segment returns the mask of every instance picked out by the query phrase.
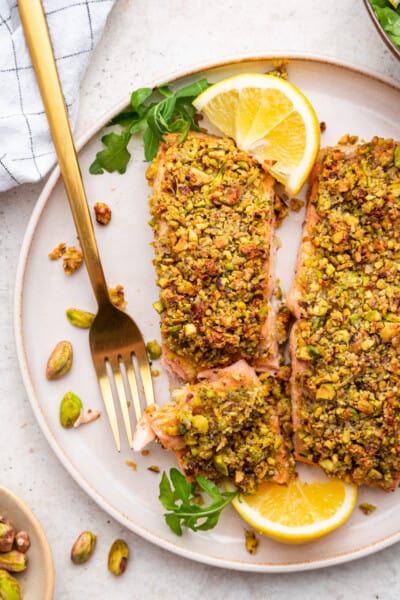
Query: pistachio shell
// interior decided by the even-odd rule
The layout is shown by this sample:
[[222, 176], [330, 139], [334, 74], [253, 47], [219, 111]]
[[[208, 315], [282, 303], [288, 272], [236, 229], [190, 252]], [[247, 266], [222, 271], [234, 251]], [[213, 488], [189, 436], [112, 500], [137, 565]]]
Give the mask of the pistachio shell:
[[82, 410], [82, 402], [78, 396], [71, 392], [67, 392], [64, 396], [61, 401], [59, 413], [60, 422], [63, 427], [68, 428], [72, 427], [79, 417]]
[[52, 380], [57, 379], [68, 373], [72, 366], [73, 358], [73, 351], [71, 342], [63, 340], [58, 343], [53, 350], [48, 360], [46, 370], [46, 375], [47, 379]]

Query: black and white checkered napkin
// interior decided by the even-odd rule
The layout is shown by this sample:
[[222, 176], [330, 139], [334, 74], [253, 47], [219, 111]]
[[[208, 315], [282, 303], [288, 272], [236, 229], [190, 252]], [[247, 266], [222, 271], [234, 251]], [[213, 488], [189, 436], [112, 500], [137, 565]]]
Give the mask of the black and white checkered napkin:
[[[17, 0], [0, 0], [0, 192], [22, 183], [39, 181], [54, 166], [56, 159], [41, 99], [19, 17]], [[43, 2], [72, 127], [76, 120], [79, 97], [79, 86], [93, 50], [102, 33], [107, 17], [116, 0], [44, 0]]]

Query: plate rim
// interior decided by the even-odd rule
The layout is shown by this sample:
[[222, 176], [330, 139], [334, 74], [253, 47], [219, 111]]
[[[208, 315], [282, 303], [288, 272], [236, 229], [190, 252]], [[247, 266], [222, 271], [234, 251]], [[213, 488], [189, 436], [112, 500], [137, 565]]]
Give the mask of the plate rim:
[[[37, 401], [23, 342], [23, 313], [24, 281], [34, 235], [42, 214], [60, 177], [59, 167], [55, 165], [37, 200], [32, 212], [22, 241], [15, 278], [13, 310], [14, 336], [19, 369], [33, 414], [39, 424], [42, 433], [62, 465], [77, 484], [98, 506], [129, 530], [159, 547], [196, 562], [225, 569], [248, 572], [271, 573], [298, 572], [318, 569], [350, 562], [377, 552], [400, 541], [400, 531], [363, 546], [356, 551], [336, 552], [334, 556], [324, 559], [275, 564], [271, 563], [252, 563], [237, 559], [224, 559], [203, 554], [197, 551], [190, 551], [133, 523], [127, 516], [120, 512], [98, 492], [92, 486], [80, 472], [76, 465], [72, 464], [56, 440], [45, 420], [42, 409]], [[282, 51], [258, 55], [250, 54], [236, 55], [206, 62], [202, 62], [158, 76], [151, 81], [142, 83], [149, 87], [157, 87], [166, 83], [177, 81], [199, 73], [205, 73], [216, 69], [248, 63], [270, 62], [274, 60], [300, 61], [332, 66], [367, 77], [387, 86], [400, 93], [400, 85], [392, 79], [360, 65], [323, 55]], [[78, 153], [97, 134], [105, 127], [106, 123], [129, 104], [130, 95], [118, 101], [78, 138], [75, 145]]]

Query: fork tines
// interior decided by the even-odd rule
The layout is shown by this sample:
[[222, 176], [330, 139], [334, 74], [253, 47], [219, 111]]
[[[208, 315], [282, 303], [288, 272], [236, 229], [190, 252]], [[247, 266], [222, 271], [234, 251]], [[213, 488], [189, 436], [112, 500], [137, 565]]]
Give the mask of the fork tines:
[[[136, 419], [139, 420], [142, 414], [140, 390], [144, 395], [145, 401], [148, 406], [154, 403], [154, 396], [150, 365], [148, 361], [146, 350], [143, 343], [143, 349], [135, 347], [135, 352], [127, 350], [101, 357], [93, 355], [94, 364], [101, 392], [117, 450], [121, 448], [117, 413], [114, 400], [118, 399], [121, 413], [128, 441], [129, 447], [133, 448], [133, 441], [129, 410], [129, 405], [133, 404]], [[134, 364], [135, 358], [140, 377], [137, 376]], [[143, 389], [139, 390], [139, 380]]]

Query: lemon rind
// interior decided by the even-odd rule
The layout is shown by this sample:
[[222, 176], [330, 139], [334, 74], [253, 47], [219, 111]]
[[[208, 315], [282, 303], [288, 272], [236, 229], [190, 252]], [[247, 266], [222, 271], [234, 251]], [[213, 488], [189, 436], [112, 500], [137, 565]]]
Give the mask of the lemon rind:
[[298, 543], [312, 541], [324, 536], [330, 533], [345, 523], [353, 512], [356, 504], [358, 492], [357, 487], [349, 484], [345, 484], [346, 490], [344, 501], [335, 513], [328, 519], [321, 521], [317, 521], [312, 524], [299, 527], [290, 527], [264, 518], [260, 518], [258, 511], [252, 508], [239, 496], [233, 500], [232, 504], [241, 517], [255, 529], [262, 534], [282, 542], [291, 543]]
[[[221, 94], [235, 89], [239, 91], [247, 87], [255, 87], [255, 80], [259, 83], [259, 87], [263, 89], [272, 88], [283, 91], [293, 103], [293, 110], [301, 114], [305, 125], [306, 137], [306, 145], [311, 147], [310, 152], [306, 153], [293, 172], [279, 172], [272, 167], [269, 171], [277, 180], [284, 184], [290, 194], [295, 195], [300, 191], [308, 177], [318, 153], [320, 141], [320, 132], [319, 123], [314, 108], [306, 96], [292, 83], [273, 74], [251, 73], [246, 73], [233, 76], [217, 82], [198, 96], [193, 102], [196, 109], [201, 111], [217, 93]], [[260, 160], [260, 156], [257, 153], [257, 146], [261, 141], [252, 144], [239, 146]], [[314, 140], [313, 144], [309, 144], [309, 140]]]

